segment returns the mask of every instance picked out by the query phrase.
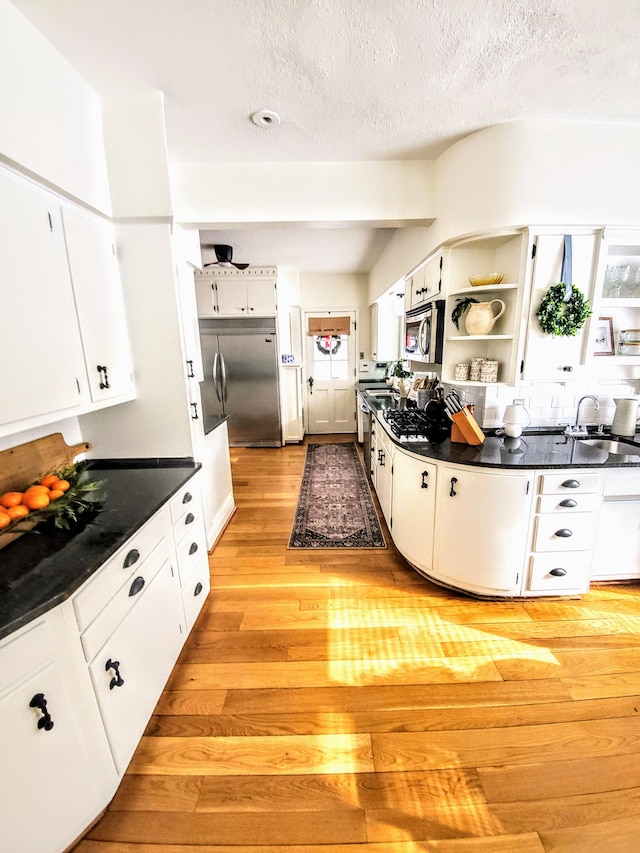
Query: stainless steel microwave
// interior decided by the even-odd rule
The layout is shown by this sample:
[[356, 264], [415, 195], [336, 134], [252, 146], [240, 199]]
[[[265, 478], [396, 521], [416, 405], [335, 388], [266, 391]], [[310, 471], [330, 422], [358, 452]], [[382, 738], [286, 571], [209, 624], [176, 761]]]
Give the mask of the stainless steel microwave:
[[404, 358], [414, 361], [419, 361], [431, 364], [442, 364], [445, 321], [445, 300], [435, 300], [426, 304], [407, 311], [405, 315], [405, 331]]

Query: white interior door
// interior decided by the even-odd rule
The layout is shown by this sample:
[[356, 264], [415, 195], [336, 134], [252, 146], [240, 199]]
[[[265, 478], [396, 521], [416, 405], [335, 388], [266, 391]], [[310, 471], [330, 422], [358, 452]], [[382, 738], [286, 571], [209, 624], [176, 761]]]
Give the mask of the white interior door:
[[332, 314], [350, 318], [350, 334], [336, 335], [305, 335], [306, 346], [307, 404], [307, 432], [311, 434], [344, 433], [356, 432], [355, 391], [355, 311], [318, 312], [306, 313], [304, 329], [308, 330], [310, 317], [324, 317], [331, 318]]

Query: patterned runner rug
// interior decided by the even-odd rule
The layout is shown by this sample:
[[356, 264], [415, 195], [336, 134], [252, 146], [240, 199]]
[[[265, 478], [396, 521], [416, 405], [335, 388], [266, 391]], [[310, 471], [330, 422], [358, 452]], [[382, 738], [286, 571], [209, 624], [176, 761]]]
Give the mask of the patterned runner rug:
[[363, 549], [382, 548], [386, 546], [368, 483], [354, 442], [331, 444], [308, 444], [305, 465], [289, 548], [305, 548], [314, 549], [337, 548]]

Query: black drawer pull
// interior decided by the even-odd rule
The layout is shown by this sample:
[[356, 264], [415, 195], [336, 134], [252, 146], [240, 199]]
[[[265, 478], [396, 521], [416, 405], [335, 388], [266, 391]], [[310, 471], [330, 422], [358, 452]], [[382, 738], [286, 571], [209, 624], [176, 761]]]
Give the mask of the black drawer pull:
[[580, 482], [574, 479], [570, 479], [562, 482], [561, 486], [565, 488], [575, 489], [580, 487]]
[[123, 568], [128, 568], [132, 566], [139, 560], [140, 556], [140, 552], [134, 548], [127, 554], [123, 562]]
[[566, 569], [565, 569], [561, 567], [558, 567], [551, 570], [550, 570], [549, 574], [556, 577], [564, 577], [567, 573]]
[[429, 472], [425, 470], [425, 471], [422, 472], [421, 477], [421, 489], [427, 489], [428, 485], [427, 481], [428, 475]]
[[189, 555], [192, 555], [196, 553], [198, 549], [198, 544], [195, 542], [193, 542], [190, 547], [189, 550]]
[[110, 657], [105, 665], [105, 671], [107, 672], [111, 669], [113, 669], [116, 675], [110, 679], [109, 688], [111, 690], [115, 687], [120, 687], [124, 685], [124, 681], [120, 674], [119, 670], [120, 662], [118, 661], [113, 661]]
[[191, 524], [195, 519], [195, 517], [192, 513], [188, 513], [185, 518], [185, 522], [184, 520], [185, 525]]
[[43, 693], [39, 693], [34, 695], [29, 704], [29, 707], [39, 709], [43, 716], [37, 720], [37, 728], [45, 731], [49, 731], [54, 727], [54, 723], [47, 709], [47, 701]]
[[451, 486], [449, 494], [449, 496], [455, 496], [458, 494], [457, 493], [454, 488], [457, 482], [457, 478], [453, 477], [452, 477], [450, 483], [451, 481]]
[[183, 495], [182, 504], [184, 504], [189, 503], [192, 499], [192, 495], [190, 492], [186, 492], [184, 496]]
[[562, 507], [567, 508], [574, 508], [577, 506], [577, 502], [573, 499], [566, 499], [562, 501], [558, 504]]
[[145, 584], [145, 579], [141, 576], [137, 576], [134, 580], [131, 585], [129, 592], [129, 598], [137, 594], [141, 591]]
[[566, 528], [562, 528], [562, 529], [557, 530], [554, 535], [559, 537], [562, 538], [569, 538], [573, 535], [571, 530]]
[[198, 582], [195, 587], [194, 590], [194, 597], [198, 596], [202, 591], [203, 590], [203, 586], [201, 582]]

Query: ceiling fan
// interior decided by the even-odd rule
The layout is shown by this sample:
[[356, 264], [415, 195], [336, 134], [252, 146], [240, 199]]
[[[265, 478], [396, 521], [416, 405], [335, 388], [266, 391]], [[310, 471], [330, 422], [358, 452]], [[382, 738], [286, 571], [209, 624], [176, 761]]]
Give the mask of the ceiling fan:
[[250, 265], [247, 263], [236, 263], [232, 261], [233, 253], [233, 249], [230, 245], [214, 244], [204, 244], [201, 248], [213, 248], [216, 256], [216, 261], [204, 264], [203, 267], [219, 266], [222, 267], [235, 267], [240, 270], [246, 269]]

